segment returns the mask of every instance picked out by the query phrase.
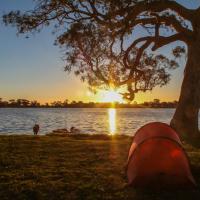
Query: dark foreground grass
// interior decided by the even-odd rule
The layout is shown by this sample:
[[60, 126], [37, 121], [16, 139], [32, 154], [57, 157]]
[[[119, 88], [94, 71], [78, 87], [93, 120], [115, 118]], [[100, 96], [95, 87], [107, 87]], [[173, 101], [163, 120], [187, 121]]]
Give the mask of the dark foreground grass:
[[50, 200], [57, 199], [95, 199], [118, 199], [116, 200], [128, 199], [139, 200], [137, 199], [154, 200], [164, 199], [171, 200], [200, 199], [200, 149], [195, 149], [185, 145], [192, 164], [192, 171], [199, 187], [193, 190], [165, 191], [137, 190], [130, 187], [125, 187], [126, 181], [124, 170], [124, 165], [126, 161], [129, 148], [132, 140], [130, 137], [120, 136], [111, 137], [105, 136], [68, 136], [64, 137], [56, 136], [0, 136], [0, 199], [11, 199], [15, 200], [20, 199], [46, 199]]

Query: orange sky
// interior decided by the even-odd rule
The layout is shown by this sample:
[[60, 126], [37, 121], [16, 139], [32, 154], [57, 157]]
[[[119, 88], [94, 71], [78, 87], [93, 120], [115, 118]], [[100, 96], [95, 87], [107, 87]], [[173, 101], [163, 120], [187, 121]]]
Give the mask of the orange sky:
[[[87, 102], [91, 101], [95, 102], [104, 99], [103, 94], [99, 93], [95, 95], [90, 93], [87, 88], [87, 85], [82, 83], [78, 78], [73, 75], [68, 75], [64, 71], [64, 63], [61, 58], [62, 56], [61, 50], [57, 47], [53, 45], [55, 38], [50, 29], [45, 29], [41, 32], [27, 39], [24, 36], [16, 37], [16, 29], [11, 27], [6, 27], [2, 25], [1, 27], [0, 48], [0, 97], [6, 100], [13, 99], [24, 98], [30, 100], [37, 100], [42, 103], [68, 99], [69, 100], [82, 101]], [[172, 78], [169, 84], [160, 88], [155, 88], [152, 92], [140, 93], [137, 94], [135, 100], [139, 103], [146, 101], [151, 101], [156, 98], [160, 99], [162, 101], [171, 101], [178, 100], [183, 76], [184, 64], [184, 60], [182, 60], [181, 68], [172, 71]], [[0, 9], [1, 13], [14, 9], [26, 9], [32, 6], [28, 0], [20, 0], [14, 3], [12, 0], [0, 2]], [[186, 6], [195, 6], [189, 0]], [[187, 2], [179, 0], [182, 3]]]

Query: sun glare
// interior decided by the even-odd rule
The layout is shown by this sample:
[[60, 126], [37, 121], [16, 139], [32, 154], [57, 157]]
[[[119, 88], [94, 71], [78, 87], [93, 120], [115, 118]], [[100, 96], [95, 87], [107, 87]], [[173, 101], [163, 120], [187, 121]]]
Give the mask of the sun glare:
[[116, 109], [112, 108], [109, 108], [108, 110], [109, 120], [109, 124], [110, 134], [115, 134], [116, 130]]
[[109, 102], [113, 103], [116, 102], [123, 103], [124, 101], [121, 95], [115, 91], [114, 90], [110, 90], [108, 91], [103, 91], [101, 96], [102, 96], [101, 102]]

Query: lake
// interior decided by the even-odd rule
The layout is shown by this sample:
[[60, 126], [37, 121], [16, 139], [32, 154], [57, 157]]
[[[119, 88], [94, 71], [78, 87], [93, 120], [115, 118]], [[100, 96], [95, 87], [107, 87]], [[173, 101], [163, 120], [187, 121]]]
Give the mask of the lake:
[[140, 127], [145, 124], [149, 122], [157, 121], [169, 123], [174, 113], [175, 109], [164, 109], [142, 108], [120, 108], [116, 109], [96, 108], [0, 108], [0, 134], [32, 134], [32, 128], [35, 123], [38, 123], [40, 126], [40, 130], [39, 134], [45, 134], [59, 128], [65, 128], [70, 129], [71, 126], [75, 126], [76, 128], [80, 129], [82, 134], [117, 134], [134, 135], [135, 131]]

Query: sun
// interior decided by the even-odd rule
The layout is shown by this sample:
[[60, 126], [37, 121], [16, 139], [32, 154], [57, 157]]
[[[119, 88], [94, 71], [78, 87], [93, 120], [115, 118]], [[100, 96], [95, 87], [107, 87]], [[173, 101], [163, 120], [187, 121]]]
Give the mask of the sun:
[[101, 92], [101, 102], [109, 102], [113, 103], [116, 102], [123, 103], [124, 101], [121, 95], [117, 92], [113, 90], [111, 90], [105, 91], [107, 90]]

